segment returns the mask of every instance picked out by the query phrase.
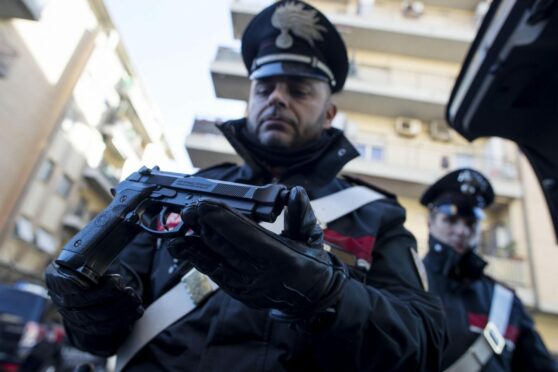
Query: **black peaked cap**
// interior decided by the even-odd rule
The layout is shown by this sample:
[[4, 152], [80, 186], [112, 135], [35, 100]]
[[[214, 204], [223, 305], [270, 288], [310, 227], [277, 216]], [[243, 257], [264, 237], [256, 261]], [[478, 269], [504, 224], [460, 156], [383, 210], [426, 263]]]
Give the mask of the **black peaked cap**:
[[421, 204], [428, 207], [439, 205], [443, 203], [452, 203], [464, 206], [485, 208], [494, 202], [495, 195], [493, 189], [488, 179], [482, 173], [470, 168], [462, 168], [451, 172], [442, 177], [433, 184], [425, 191], [420, 200]]
[[242, 57], [251, 79], [257, 79], [276, 76], [297, 76], [322, 80], [328, 82], [333, 92], [338, 92], [343, 88], [348, 72], [349, 65], [346, 47], [344, 42], [336, 28], [320, 11], [301, 1], [288, 0], [277, 2], [261, 11], [250, 22], [242, 35]]

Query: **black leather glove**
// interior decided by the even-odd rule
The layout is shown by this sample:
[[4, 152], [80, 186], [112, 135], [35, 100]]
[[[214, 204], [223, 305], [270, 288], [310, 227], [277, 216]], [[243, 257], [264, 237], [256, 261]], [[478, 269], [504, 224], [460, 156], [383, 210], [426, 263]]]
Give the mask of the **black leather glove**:
[[323, 233], [318, 225], [305, 190], [301, 187], [295, 187], [290, 191], [285, 218], [285, 228], [281, 235], [274, 234], [233, 210], [218, 202], [207, 200], [188, 207], [182, 213], [185, 223], [199, 235], [201, 239], [178, 238], [171, 242], [169, 248], [175, 257], [189, 259], [198, 270], [208, 275], [227, 293], [251, 307], [267, 309], [276, 309], [290, 316], [301, 317], [309, 317], [333, 305], [338, 299], [347, 276], [344, 266], [332, 256], [323, 250]]
[[120, 265], [117, 273], [105, 274], [97, 285], [84, 289], [74, 277], [52, 262], [46, 269], [45, 280], [51, 298], [64, 320], [67, 327], [70, 327], [70, 333], [91, 334], [115, 334], [119, 331], [130, 329], [135, 321], [143, 314], [144, 309], [140, 298], [136, 290], [132, 285], [139, 285], [139, 281], [134, 276], [132, 271]]

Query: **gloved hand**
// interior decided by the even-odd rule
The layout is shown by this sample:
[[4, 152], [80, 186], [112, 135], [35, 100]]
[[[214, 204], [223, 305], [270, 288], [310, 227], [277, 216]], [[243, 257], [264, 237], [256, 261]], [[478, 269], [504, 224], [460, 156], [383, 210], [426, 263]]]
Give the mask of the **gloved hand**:
[[332, 256], [323, 250], [323, 233], [317, 222], [305, 190], [301, 187], [295, 187], [290, 191], [285, 218], [285, 228], [281, 235], [274, 234], [237, 212], [218, 202], [207, 200], [188, 207], [182, 213], [183, 221], [198, 234], [202, 239], [178, 238], [171, 242], [169, 249], [175, 257], [188, 259], [200, 271], [210, 276], [225, 292], [249, 306], [264, 309], [276, 309], [290, 316], [299, 317], [309, 317], [334, 304], [338, 299], [347, 277], [344, 266]]
[[52, 300], [65, 321], [66, 326], [77, 332], [87, 334], [109, 334], [131, 328], [134, 322], [142, 315], [144, 310], [141, 299], [132, 285], [139, 284], [132, 272], [123, 266], [119, 266], [118, 273], [106, 274], [102, 277], [98, 284], [89, 288], [85, 289], [70, 275], [56, 264], [52, 263], [46, 268], [45, 281]]

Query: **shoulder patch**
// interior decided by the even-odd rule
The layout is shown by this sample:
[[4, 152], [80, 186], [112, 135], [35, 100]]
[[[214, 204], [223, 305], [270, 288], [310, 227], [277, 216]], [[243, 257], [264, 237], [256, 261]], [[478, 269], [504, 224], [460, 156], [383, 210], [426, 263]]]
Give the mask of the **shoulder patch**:
[[343, 177], [344, 179], [353, 184], [364, 186], [384, 195], [388, 198], [392, 199], [397, 200], [397, 196], [394, 194], [379, 187], [365, 181], [357, 177], [350, 175], [344, 174]]

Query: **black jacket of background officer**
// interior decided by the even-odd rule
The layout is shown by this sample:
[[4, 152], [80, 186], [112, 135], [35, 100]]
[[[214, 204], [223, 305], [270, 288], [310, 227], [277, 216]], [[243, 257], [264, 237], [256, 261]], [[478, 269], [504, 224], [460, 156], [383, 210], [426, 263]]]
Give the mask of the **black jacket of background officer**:
[[[441, 297], [446, 314], [448, 330], [448, 345], [444, 357], [444, 368], [448, 367], [463, 354], [479, 335], [486, 324], [490, 309], [493, 292], [496, 281], [489, 276], [482, 273], [473, 274], [476, 278], [458, 277], [452, 274], [458, 262], [475, 261], [473, 265], [482, 270], [486, 264], [476, 253], [470, 252], [463, 261], [453, 249], [431, 237], [429, 243], [429, 251], [424, 261], [427, 270], [430, 292]], [[556, 363], [546, 348], [535, 328], [535, 324], [518, 297], [515, 293], [508, 326], [505, 334], [506, 346], [501, 355], [493, 356], [484, 367], [483, 371], [558, 371]]]
[[[443, 316], [437, 301], [424, 291], [413, 261], [410, 249], [415, 249], [415, 239], [403, 226], [405, 211], [394, 198], [387, 197], [371, 203], [329, 225], [325, 237], [337, 242], [336, 246], [344, 250], [359, 242], [365, 249], [371, 249], [371, 271], [356, 268], [338, 305], [336, 318], [332, 324], [320, 331], [303, 330], [270, 318], [268, 312], [249, 308], [219, 290], [198, 308], [155, 338], [129, 363], [129, 370], [242, 371], [315, 371], [398, 370], [403, 371], [438, 370], [440, 353], [445, 341]], [[224, 124], [220, 127], [235, 148], [247, 161], [242, 167], [225, 164], [202, 171], [198, 174], [210, 178], [261, 185], [275, 181], [288, 185], [303, 185], [312, 199], [349, 187], [353, 182], [335, 176], [341, 167], [358, 153], [339, 130], [330, 129], [328, 145], [314, 154], [310, 162], [291, 168], [282, 179], [275, 180], [239, 140], [237, 134], [244, 124], [243, 120]], [[169, 254], [165, 243], [158, 245], [151, 236], [144, 234], [123, 252], [122, 260], [140, 277], [145, 307], [172, 287], [190, 267], [187, 262], [176, 262]], [[73, 343], [86, 350], [107, 355], [113, 353], [123, 330], [113, 329], [108, 333], [68, 328], [68, 333]]]
[[[460, 358], [479, 336], [486, 325], [490, 313], [491, 303], [496, 281], [483, 273], [487, 263], [476, 254], [477, 246], [471, 246], [460, 255], [455, 248], [442, 242], [431, 234], [429, 240], [429, 251], [424, 260], [429, 282], [429, 291], [442, 299], [446, 315], [448, 330], [448, 346], [444, 354], [443, 363], [444, 370]], [[533, 321], [518, 297], [514, 294], [509, 323], [503, 335], [506, 345], [501, 355], [493, 355], [481, 371], [557, 371], [558, 367], [546, 348], [536, 330]], [[431, 218], [438, 213], [456, 216], [478, 215], [493, 202], [495, 196], [489, 181], [480, 173], [472, 169], [459, 169], [448, 174], [432, 185], [421, 198], [421, 203], [430, 208]]]

